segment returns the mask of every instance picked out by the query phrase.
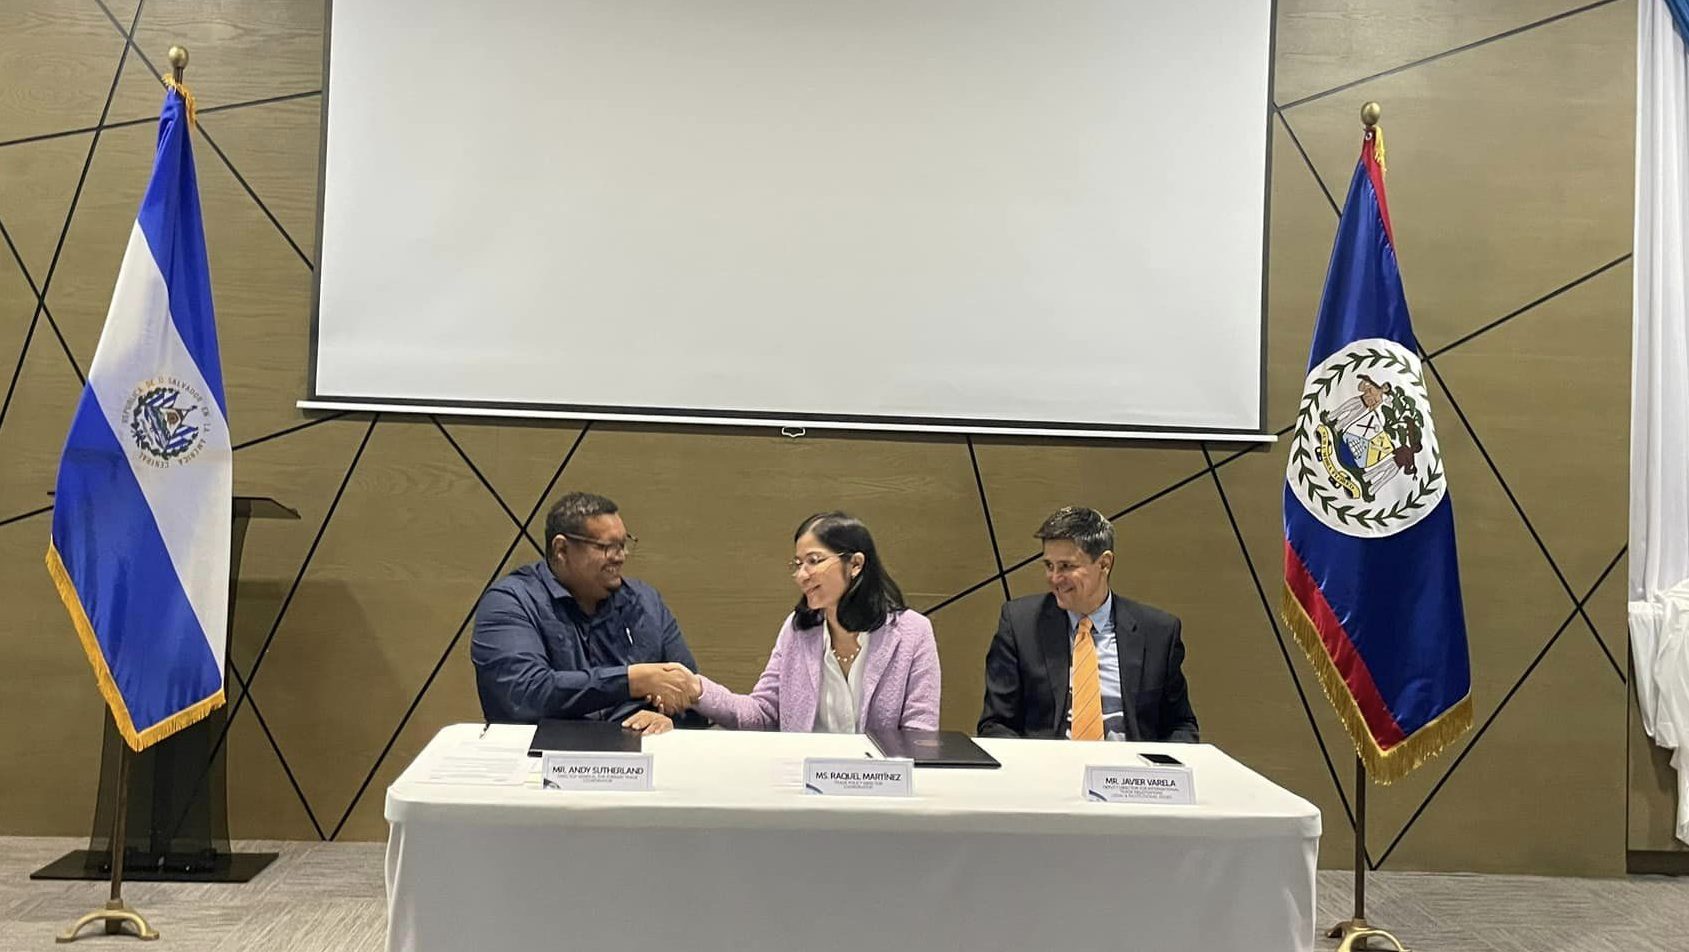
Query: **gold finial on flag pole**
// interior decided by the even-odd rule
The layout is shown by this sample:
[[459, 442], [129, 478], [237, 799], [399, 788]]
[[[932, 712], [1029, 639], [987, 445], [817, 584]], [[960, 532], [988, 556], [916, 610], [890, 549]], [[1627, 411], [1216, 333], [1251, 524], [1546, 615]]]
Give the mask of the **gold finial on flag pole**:
[[175, 45], [168, 50], [167, 57], [172, 69], [172, 75], [163, 78], [164, 85], [180, 94], [183, 98], [190, 126], [197, 124], [196, 108], [193, 96], [183, 82], [183, 75], [189, 61], [189, 53], [183, 46]]
[[178, 45], [171, 47], [168, 51], [167, 56], [173, 71], [173, 81], [179, 85], [182, 81], [183, 73], [189, 61], [189, 53], [185, 48]]
[[1369, 101], [1362, 105], [1361, 116], [1366, 138], [1373, 143], [1376, 160], [1381, 170], [1386, 171], [1384, 138], [1382, 128], [1378, 125], [1382, 110], [1381, 105], [1375, 101]]

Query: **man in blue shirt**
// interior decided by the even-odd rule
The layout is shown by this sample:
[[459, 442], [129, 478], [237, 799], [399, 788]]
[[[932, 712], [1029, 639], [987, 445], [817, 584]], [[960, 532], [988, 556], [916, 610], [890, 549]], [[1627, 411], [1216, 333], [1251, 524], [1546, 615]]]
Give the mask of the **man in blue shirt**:
[[533, 723], [542, 718], [612, 720], [648, 734], [673, 729], [673, 720], [658, 710], [683, 711], [696, 700], [695, 662], [676, 620], [653, 587], [621, 574], [636, 541], [627, 531], [614, 501], [589, 493], [569, 493], [552, 506], [545, 521], [547, 559], [521, 567], [491, 586], [477, 605], [471, 651], [482, 709], [488, 721]]
[[977, 727], [978, 735], [1103, 740], [1196, 742], [1200, 736], [1182, 667], [1185, 654], [1178, 617], [1114, 593], [1109, 582], [1115, 558], [1113, 527], [1102, 513], [1083, 507], [1066, 507], [1051, 515], [1038, 530], [1049, 593], [1010, 600], [1001, 611], [999, 628], [987, 653], [985, 702]]

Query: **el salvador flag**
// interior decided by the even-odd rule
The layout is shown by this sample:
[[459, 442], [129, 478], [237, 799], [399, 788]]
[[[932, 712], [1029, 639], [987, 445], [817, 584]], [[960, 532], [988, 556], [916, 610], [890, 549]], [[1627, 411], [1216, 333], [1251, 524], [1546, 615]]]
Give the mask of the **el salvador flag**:
[[190, 106], [173, 86], [163, 103], [153, 172], [128, 242], [105, 325], [61, 455], [47, 564], [122, 735], [138, 751], [200, 719], [223, 703], [231, 522], [232, 455], [190, 134]]

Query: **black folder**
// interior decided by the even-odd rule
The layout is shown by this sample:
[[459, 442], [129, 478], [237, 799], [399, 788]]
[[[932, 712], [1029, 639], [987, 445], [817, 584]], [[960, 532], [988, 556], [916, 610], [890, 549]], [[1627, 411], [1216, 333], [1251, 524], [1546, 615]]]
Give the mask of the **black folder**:
[[642, 734], [621, 727], [619, 723], [607, 721], [542, 719], [537, 726], [527, 755], [537, 758], [547, 751], [562, 751], [599, 753], [640, 752], [642, 748]]
[[972, 738], [958, 731], [895, 730], [891, 731], [870, 730], [868, 736], [885, 757], [911, 758], [917, 767], [996, 768], [1001, 766], [999, 762], [975, 743]]

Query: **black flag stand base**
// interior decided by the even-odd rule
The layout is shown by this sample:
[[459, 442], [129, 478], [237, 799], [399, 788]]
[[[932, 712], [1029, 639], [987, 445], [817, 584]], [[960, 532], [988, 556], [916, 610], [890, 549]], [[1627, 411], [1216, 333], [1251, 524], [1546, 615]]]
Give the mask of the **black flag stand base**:
[[1355, 790], [1355, 867], [1354, 914], [1352, 918], [1338, 922], [1327, 931], [1327, 938], [1340, 938], [1338, 952], [1373, 949], [1369, 941], [1375, 939], [1389, 942], [1397, 952], [1408, 952], [1407, 947], [1391, 933], [1371, 926], [1365, 918], [1365, 880], [1367, 871], [1366, 838], [1366, 801], [1369, 782], [1363, 761], [1357, 755]]
[[[114, 817], [111, 847], [110, 897], [104, 908], [90, 912], [81, 917], [69, 929], [55, 937], [58, 943], [74, 942], [86, 926], [99, 922], [104, 922], [104, 935], [130, 935], [143, 940], [157, 940], [160, 934], [151, 928], [144, 917], [123, 902], [121, 892], [126, 831], [125, 826], [129, 780], [129, 767], [133, 754], [124, 743], [118, 767], [117, 805]], [[125, 931], [124, 924], [130, 925], [134, 931]]]

